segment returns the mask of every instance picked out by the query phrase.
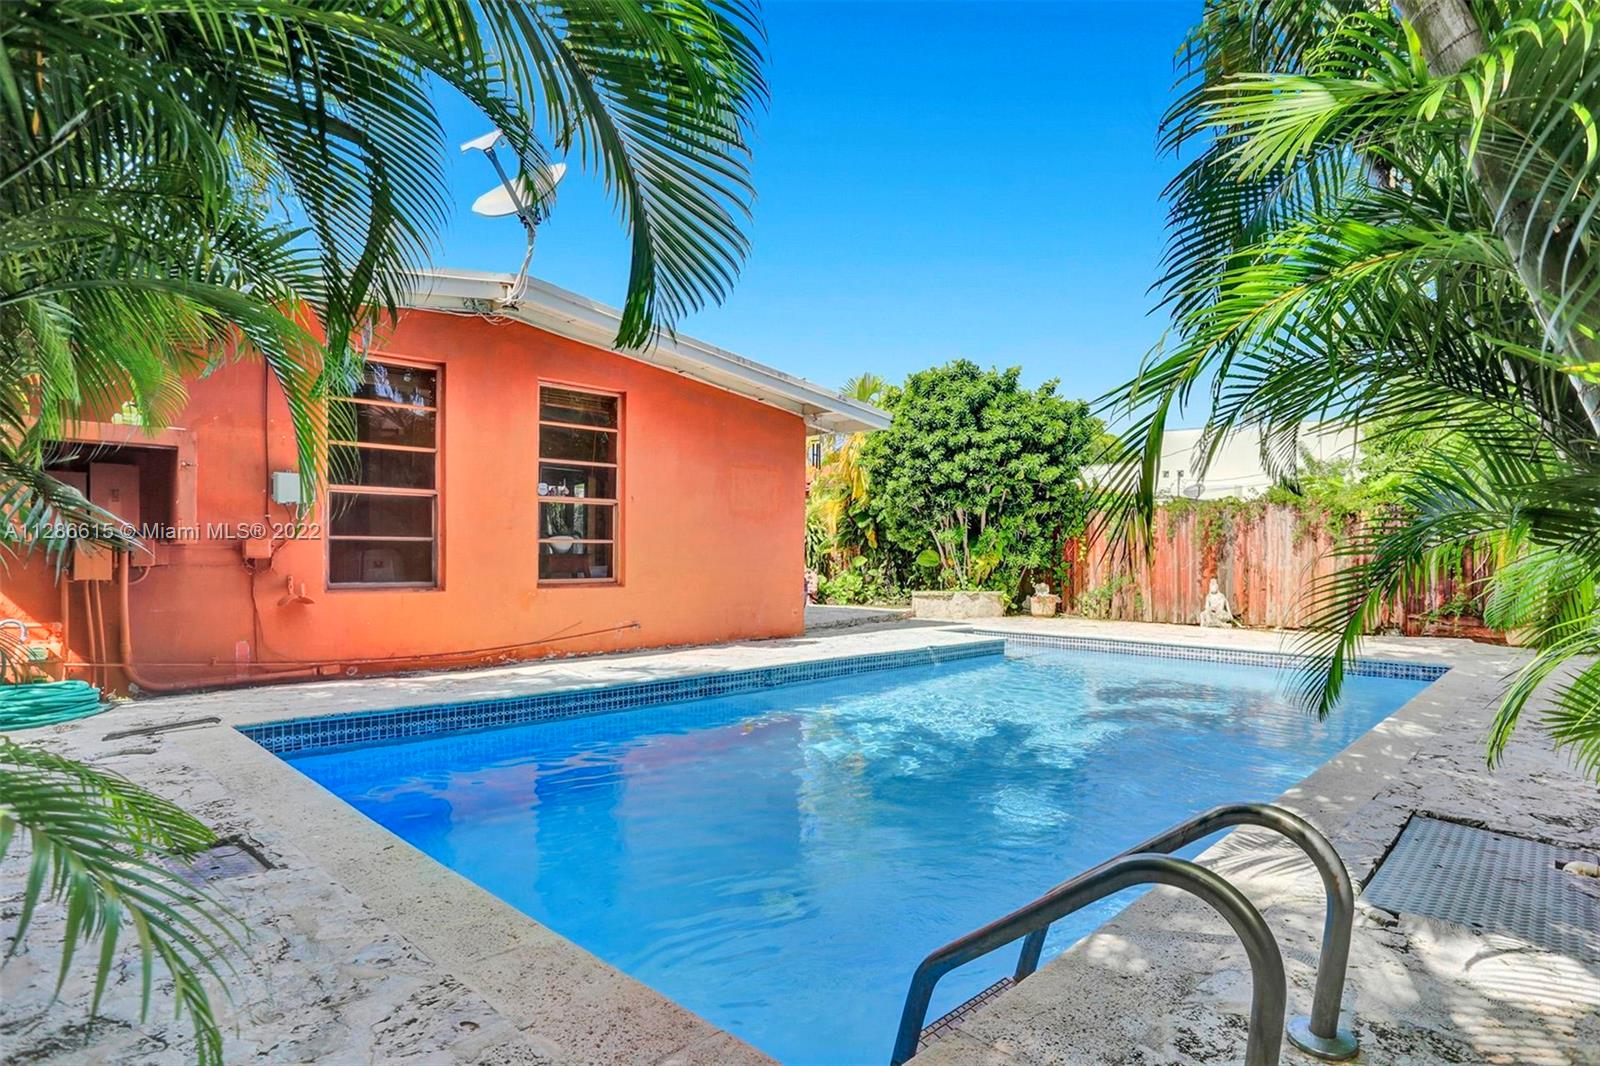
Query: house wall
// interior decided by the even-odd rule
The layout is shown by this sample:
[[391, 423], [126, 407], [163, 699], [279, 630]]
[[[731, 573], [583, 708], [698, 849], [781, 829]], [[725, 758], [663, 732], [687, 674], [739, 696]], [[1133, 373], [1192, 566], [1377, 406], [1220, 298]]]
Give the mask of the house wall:
[[[327, 588], [327, 544], [319, 537], [276, 542], [271, 561], [246, 562], [243, 540], [206, 536], [211, 523], [290, 522], [294, 511], [268, 502], [268, 472], [296, 469], [295, 442], [286, 402], [259, 362], [238, 362], [192, 384], [185, 414], [159, 439], [177, 448], [180, 484], [192, 478], [197, 540], [156, 545], [155, 565], [131, 571], [130, 607], [135, 662], [148, 681], [193, 685], [265, 674], [262, 664], [320, 663], [322, 673], [367, 673], [415, 667], [797, 634], [803, 627], [804, 425], [799, 417], [670, 373], [519, 324], [412, 310], [372, 353], [441, 367], [439, 589]], [[540, 381], [623, 394], [618, 581], [614, 584], [541, 584], [537, 578], [537, 385]], [[47, 564], [35, 559], [0, 576], [5, 613], [45, 625], [61, 622], [59, 593]], [[75, 659], [90, 660], [87, 601], [74, 582], [70, 638]], [[116, 585], [101, 583], [107, 660], [116, 657]], [[290, 581], [315, 602], [279, 605]], [[487, 655], [477, 650], [516, 644], [528, 647]]]
[[[1207, 450], [1201, 446], [1205, 435], [1202, 429], [1167, 429], [1162, 438], [1159, 478], [1154, 490], [1159, 498], [1185, 497], [1199, 499], [1256, 498], [1281, 480], [1269, 472], [1262, 455], [1262, 439], [1260, 433], [1244, 428], [1225, 437], [1207, 462]], [[1360, 436], [1356, 430], [1307, 422], [1300, 426], [1296, 442], [1296, 458], [1303, 468], [1306, 457], [1321, 463], [1355, 461], [1360, 455]], [[1085, 467], [1082, 475], [1092, 485], [1104, 484], [1115, 472], [1112, 466], [1098, 464]], [[1198, 473], [1205, 466], [1203, 477]]]

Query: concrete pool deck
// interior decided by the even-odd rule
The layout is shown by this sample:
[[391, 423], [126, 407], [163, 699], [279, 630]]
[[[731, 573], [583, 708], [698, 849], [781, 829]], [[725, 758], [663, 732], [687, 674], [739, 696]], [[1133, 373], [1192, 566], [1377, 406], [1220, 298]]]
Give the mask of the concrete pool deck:
[[[523, 664], [484, 670], [266, 687], [139, 701], [84, 721], [23, 736], [119, 771], [188, 807], [224, 836], [245, 839], [273, 868], [212, 886], [256, 931], [235, 959], [234, 1004], [224, 1009], [228, 1062], [757, 1063], [766, 1057], [517, 912], [372, 823], [236, 731], [233, 726], [296, 717], [491, 699], [982, 640], [981, 631], [1023, 631], [1283, 651], [1282, 634], [1063, 620], [1007, 619], [966, 627], [903, 623], [818, 632], [787, 640]], [[918, 1057], [917, 1063], [1224, 1062], [1240, 1058], [1249, 978], [1241, 949], [1205, 906], [1159, 888]], [[1480, 747], [1494, 686], [1524, 653], [1460, 641], [1372, 639], [1366, 655], [1451, 664], [1452, 671], [1284, 797], [1333, 836], [1359, 884], [1416, 810], [1578, 848], [1600, 848], [1600, 797], [1527, 726], [1495, 773], [1484, 771]], [[1600, 1044], [1600, 981], [1591, 965], [1464, 929], [1368, 912], [1358, 916], [1348, 995], [1369, 1062], [1580, 1062]], [[149, 1021], [139, 1024], [137, 964], [124, 960], [86, 1044], [87, 963], [79, 962], [60, 1003], [48, 1011], [60, 917], [42, 912], [28, 938], [33, 946], [0, 971], [0, 1046], [8, 1061], [189, 1062], [188, 1023], [172, 1021], [160, 996]], [[1320, 888], [1308, 865], [1274, 838], [1241, 830], [1208, 851], [1204, 861], [1233, 877], [1278, 932], [1290, 978], [1290, 1013], [1305, 1011], [1322, 917]], [[0, 911], [13, 919], [22, 866], [15, 856], [0, 867]], [[1286, 1050], [1284, 1062], [1312, 1061]]]

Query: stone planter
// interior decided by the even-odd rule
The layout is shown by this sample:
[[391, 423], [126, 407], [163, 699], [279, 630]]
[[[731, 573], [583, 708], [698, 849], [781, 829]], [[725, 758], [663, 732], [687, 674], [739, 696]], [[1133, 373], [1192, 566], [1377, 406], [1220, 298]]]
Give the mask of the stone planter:
[[911, 596], [913, 617], [920, 619], [955, 621], [1004, 617], [1006, 600], [1002, 593], [989, 591], [914, 591]]
[[1031, 595], [1028, 600], [1030, 612], [1034, 617], [1054, 617], [1058, 612], [1060, 598], [1053, 594]]

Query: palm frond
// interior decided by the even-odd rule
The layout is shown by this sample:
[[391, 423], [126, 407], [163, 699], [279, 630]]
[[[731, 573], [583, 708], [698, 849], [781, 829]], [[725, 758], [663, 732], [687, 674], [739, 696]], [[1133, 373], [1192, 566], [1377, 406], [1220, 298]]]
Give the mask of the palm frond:
[[141, 962], [142, 1012], [148, 1015], [157, 961], [172, 981], [176, 1010], [190, 1016], [202, 1064], [221, 1064], [223, 1044], [206, 984], [221, 982], [218, 964], [223, 948], [239, 943], [240, 924], [211, 897], [180, 879], [163, 860], [181, 860], [214, 843], [212, 831], [178, 808], [121, 777], [0, 737], [0, 859], [20, 840], [29, 851], [28, 871], [7, 958], [19, 951], [40, 905], [49, 902], [65, 908], [65, 928], [56, 988], [59, 994], [80, 946], [98, 949], [90, 1016], [97, 1010], [115, 963], [124, 933], [131, 927]]
[[1589, 772], [1600, 773], [1600, 675], [1573, 660], [1598, 649], [1600, 568], [1600, 280], [1593, 224], [1599, 212], [1600, 12], [1572, 2], [1400, 4], [1415, 20], [1367, 4], [1209, 1], [1183, 55], [1185, 81], [1162, 126], [1169, 150], [1200, 149], [1168, 189], [1171, 234], [1160, 292], [1175, 325], [1132, 382], [1103, 401], [1129, 424], [1099, 498], [1103, 520], [1133, 545], [1148, 538], [1165, 426], [1196, 400], [1208, 411], [1200, 465], [1233, 433], [1259, 433], [1271, 466], [1290, 473], [1302, 424], [1427, 426], [1435, 449], [1400, 462], [1401, 504], [1369, 518], [1340, 548], [1340, 568], [1318, 587], [1301, 694], [1310, 708], [1326, 714], [1338, 697], [1350, 655], [1394, 599], [1458, 566], [1464, 550], [1491, 552], [1500, 564], [1482, 591], [1491, 620], [1526, 632], [1537, 656], [1508, 688], [1489, 748], [1493, 758], [1530, 701], [1550, 697], [1546, 726]]

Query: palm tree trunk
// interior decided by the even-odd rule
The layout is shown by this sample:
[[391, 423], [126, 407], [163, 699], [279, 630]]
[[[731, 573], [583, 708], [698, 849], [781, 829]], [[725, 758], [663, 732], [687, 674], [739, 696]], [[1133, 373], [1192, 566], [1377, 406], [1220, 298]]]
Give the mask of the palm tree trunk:
[[[1472, 160], [1473, 172], [1495, 214], [1495, 226], [1506, 245], [1535, 310], [1550, 337], [1573, 363], [1600, 364], [1600, 346], [1574, 329], [1553, 322], [1546, 295], [1561, 291], [1563, 268], [1556, 258], [1541, 255], [1539, 235], [1548, 232], [1553, 219], [1547, 217], [1541, 206], [1516, 193], [1514, 177], [1500, 160], [1480, 151]], [[1416, 30], [1430, 74], [1438, 77], [1452, 75], [1485, 50], [1485, 38], [1467, 0], [1395, 0], [1398, 11]], [[1596, 435], [1600, 437], [1600, 386], [1575, 373], [1569, 376], [1579, 401]], [[1584, 248], [1574, 245], [1565, 271], [1587, 276]]]

